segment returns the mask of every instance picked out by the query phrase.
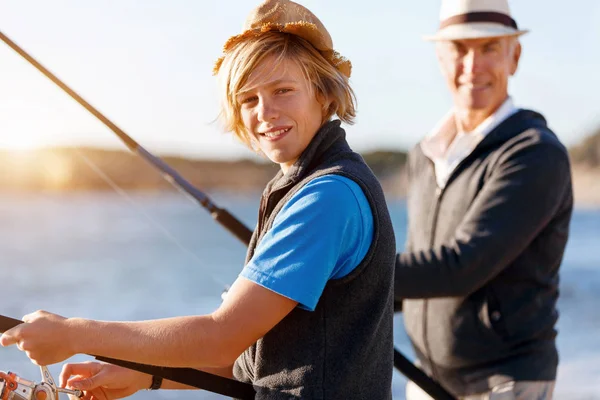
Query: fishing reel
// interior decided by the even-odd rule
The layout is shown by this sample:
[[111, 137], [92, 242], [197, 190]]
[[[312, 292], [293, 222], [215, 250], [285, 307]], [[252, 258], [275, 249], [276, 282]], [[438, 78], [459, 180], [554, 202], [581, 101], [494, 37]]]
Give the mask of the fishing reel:
[[4, 372], [0, 371], [0, 400], [59, 400], [59, 394], [63, 393], [67, 394], [70, 400], [79, 400], [83, 395], [82, 390], [73, 390], [57, 387], [47, 367], [41, 366], [42, 383], [37, 383], [24, 379], [11, 372]]

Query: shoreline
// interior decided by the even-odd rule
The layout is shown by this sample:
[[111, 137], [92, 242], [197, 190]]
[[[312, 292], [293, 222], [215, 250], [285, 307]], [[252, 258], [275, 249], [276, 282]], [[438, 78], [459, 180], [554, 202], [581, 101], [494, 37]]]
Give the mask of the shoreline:
[[[574, 197], [574, 209], [579, 210], [600, 210], [600, 171], [591, 171], [582, 176], [573, 177]], [[76, 188], [64, 190], [44, 189], [14, 189], [0, 188], [0, 197], [11, 196], [21, 198], [26, 196], [51, 195], [67, 196], [72, 195], [80, 195], [116, 193], [112, 188]], [[198, 188], [210, 198], [223, 195], [249, 199], [260, 198], [261, 190], [257, 188], [248, 187], [241, 190], [235, 187], [222, 187]], [[153, 196], [178, 193], [176, 190], [168, 188], [142, 188], [136, 187], [126, 188], [120, 187], [130, 195]], [[390, 188], [389, 178], [387, 184], [382, 179], [382, 184], [386, 198], [389, 202], [404, 201], [406, 198], [403, 186], [397, 185], [398, 189]]]
[[[155, 169], [139, 158], [127, 152], [96, 149], [81, 149], [85, 156], [85, 162], [69, 148], [63, 148], [18, 155], [0, 152], [0, 194], [9, 193], [70, 193], [115, 191], [110, 186], [116, 186], [125, 191], [135, 193], [167, 193], [173, 188]], [[239, 196], [253, 196], [261, 191], [277, 172], [277, 168], [271, 164], [248, 160], [228, 161], [198, 160], [174, 157], [162, 157], [164, 161], [192, 184], [208, 195], [213, 192], [229, 193]], [[407, 194], [406, 152], [374, 152], [361, 154], [379, 180], [387, 199], [395, 201], [405, 199]], [[573, 158], [571, 166], [575, 206], [579, 208], [600, 209], [600, 166], [582, 161], [576, 162]], [[89, 161], [95, 167], [90, 169]]]
[[596, 209], [600, 209], [600, 168], [593, 168], [580, 165], [574, 165], [572, 169], [573, 186], [575, 207], [579, 208]]

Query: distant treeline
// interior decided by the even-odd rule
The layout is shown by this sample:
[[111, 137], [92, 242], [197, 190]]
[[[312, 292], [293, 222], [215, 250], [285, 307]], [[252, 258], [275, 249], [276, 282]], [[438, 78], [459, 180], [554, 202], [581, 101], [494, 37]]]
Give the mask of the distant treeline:
[[[0, 152], [0, 189], [31, 191], [29, 190], [97, 190], [110, 189], [112, 184], [128, 190], [165, 190], [171, 187], [156, 170], [139, 157], [125, 150], [121, 151], [90, 148], [74, 148], [63, 147], [45, 149], [33, 152]], [[277, 171], [277, 166], [265, 160], [212, 161], [170, 156], [166, 156], [161, 158], [193, 184], [205, 190], [234, 190], [238, 192], [255, 192], [262, 189]], [[405, 166], [407, 155], [404, 151], [376, 151], [361, 154], [380, 180], [387, 194], [394, 196], [404, 196], [406, 192], [406, 181]], [[593, 169], [600, 168], [600, 129], [570, 151], [572, 160], [575, 165]]]
[[[26, 153], [0, 152], [0, 187], [25, 190], [95, 190], [110, 189], [112, 184], [124, 189], [141, 190], [163, 190], [171, 188], [158, 171], [136, 155], [126, 150], [109, 150], [90, 148], [66, 148], [45, 149]], [[236, 190], [250, 190], [265, 184], [277, 169], [273, 165], [247, 160], [233, 162], [198, 160], [167, 156], [162, 159], [195, 185], [205, 188], [236, 188]]]
[[595, 133], [586, 138], [582, 143], [570, 149], [570, 153], [573, 163], [590, 167], [600, 167], [600, 128], [598, 128]]
[[[156, 169], [149, 165], [141, 158], [125, 150], [110, 150], [91, 148], [77, 148], [61, 147], [44, 149], [30, 152], [16, 152], [0, 151], [0, 189], [23, 190], [95, 190], [110, 189], [111, 185], [133, 190], [163, 190], [171, 188]], [[270, 162], [258, 160], [218, 161], [192, 159], [164, 155], [163, 160], [193, 184], [203, 189], [229, 189], [239, 191], [254, 191], [261, 190], [277, 171], [278, 167]], [[389, 152], [379, 151], [365, 154], [364, 157], [378, 177], [384, 179], [401, 171], [407, 156], [402, 152]]]

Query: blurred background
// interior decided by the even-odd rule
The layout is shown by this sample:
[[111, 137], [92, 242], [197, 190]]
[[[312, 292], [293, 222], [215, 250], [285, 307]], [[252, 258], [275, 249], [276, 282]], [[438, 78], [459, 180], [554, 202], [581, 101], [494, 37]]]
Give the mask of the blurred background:
[[[3, 274], [0, 313], [16, 318], [40, 308], [68, 316], [117, 320], [133, 320], [210, 312], [219, 305], [221, 290], [235, 279], [244, 262], [245, 247], [214, 222], [205, 211], [165, 183], [159, 174], [127, 151], [114, 134], [4, 44], [0, 42], [0, 270]], [[7, 35], [150, 151], [161, 156], [209, 196], [253, 228], [261, 189], [277, 169], [225, 134], [215, 120], [218, 113], [215, 78], [210, 73], [227, 37], [239, 32], [246, 15], [258, 2], [235, 0], [224, 3], [187, 0], [106, 0], [94, 3], [71, 0], [1, 0], [0, 5], [0, 31]], [[523, 53], [517, 74], [511, 81], [510, 92], [517, 106], [541, 112], [571, 153], [576, 202], [569, 243], [562, 268], [558, 343], [561, 358], [556, 399], [600, 399], [600, 317], [596, 310], [600, 294], [600, 115], [597, 99], [600, 82], [600, 3], [592, 0], [574, 0], [567, 4], [553, 0], [544, 2], [511, 2], [512, 12], [520, 27], [532, 31], [522, 37]], [[420, 38], [437, 30], [439, 2], [365, 2], [301, 0], [324, 22], [333, 37], [336, 49], [353, 62], [352, 83], [358, 98], [357, 124], [346, 128], [350, 145], [364, 156], [384, 185], [400, 250], [404, 244], [406, 219], [404, 166], [406, 154], [452, 106], [438, 69], [433, 46]], [[39, 379], [36, 367], [16, 348], [0, 349], [0, 370], [12, 370], [29, 379]], [[204, 392], [141, 392], [136, 398], [220, 399]], [[398, 314], [395, 323], [395, 344], [412, 359], [413, 355]], [[403, 400], [404, 377], [394, 373], [394, 397]], [[58, 365], [50, 367], [54, 374], [61, 370]]]

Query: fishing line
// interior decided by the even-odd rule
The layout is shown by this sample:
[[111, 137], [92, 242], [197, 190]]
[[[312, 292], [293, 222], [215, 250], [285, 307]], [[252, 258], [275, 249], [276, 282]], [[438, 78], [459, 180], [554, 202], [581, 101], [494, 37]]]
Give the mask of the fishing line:
[[130, 205], [157, 229], [169, 240], [174, 244], [182, 251], [190, 256], [213, 280], [225, 289], [228, 289], [230, 285], [211, 272], [207, 265], [202, 261], [198, 255], [182, 244], [176, 236], [141, 207], [128, 193], [117, 184], [80, 150], [77, 148], [73, 148], [73, 150], [90, 168], [116, 192], [127, 200]]

